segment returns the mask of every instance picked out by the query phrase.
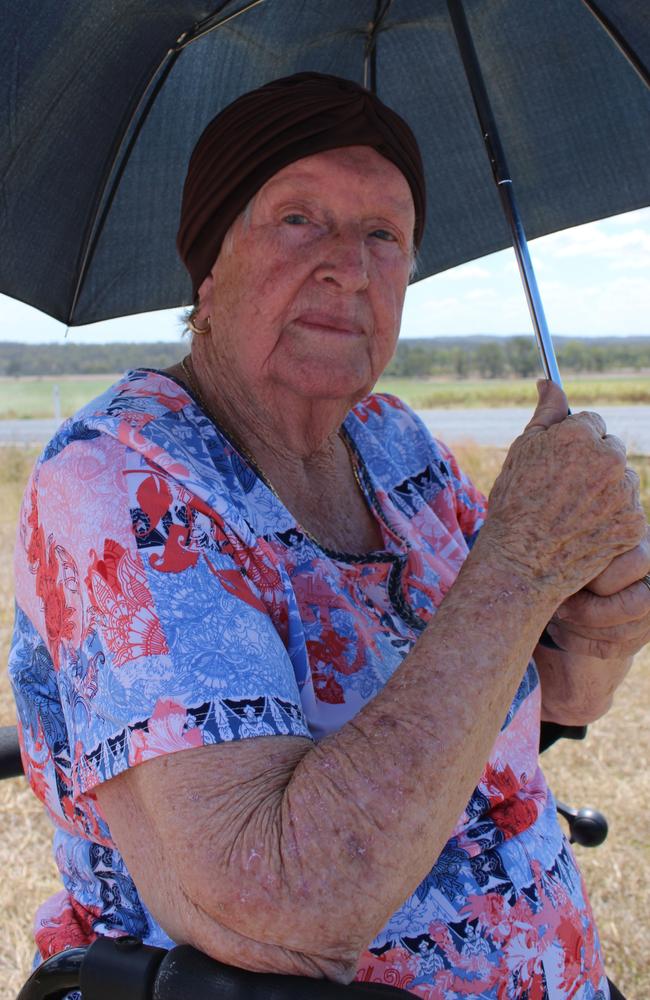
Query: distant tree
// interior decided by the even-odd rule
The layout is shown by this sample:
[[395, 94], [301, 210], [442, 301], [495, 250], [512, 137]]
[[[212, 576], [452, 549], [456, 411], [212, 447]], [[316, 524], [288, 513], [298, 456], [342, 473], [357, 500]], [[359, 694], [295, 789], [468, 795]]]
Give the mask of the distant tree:
[[462, 378], [466, 377], [468, 375], [470, 368], [470, 356], [468, 352], [462, 348], [456, 348], [453, 353], [453, 361], [454, 371], [457, 377]]
[[479, 344], [475, 353], [475, 363], [478, 370], [482, 377], [487, 378], [496, 378], [504, 374], [506, 367], [506, 360], [505, 353], [501, 345], [495, 341], [487, 341], [489, 342]]
[[580, 371], [589, 370], [592, 366], [591, 362], [593, 350], [583, 341], [573, 339], [564, 344], [558, 351], [558, 361], [563, 367], [573, 371]]
[[[144, 344], [28, 344], [0, 341], [0, 376], [83, 375], [117, 374], [129, 368], [146, 367], [163, 369], [177, 362], [188, 350], [187, 341]], [[425, 376], [431, 374], [465, 377], [475, 370], [485, 377], [498, 377], [507, 369], [521, 376], [530, 376], [540, 371], [533, 337], [491, 338], [466, 336], [459, 338], [443, 337], [400, 340], [387, 372], [392, 375]], [[567, 338], [557, 337], [555, 341], [560, 369], [602, 371], [650, 369], [650, 337]]]
[[416, 343], [405, 353], [402, 364], [402, 374], [406, 376], [413, 376], [429, 374], [431, 362], [431, 357], [430, 352], [427, 348]]
[[30, 345], [12, 342], [0, 342], [0, 374], [29, 376], [52, 375], [115, 374], [130, 368], [143, 367], [164, 368], [176, 363], [187, 350], [187, 343], [180, 341], [148, 344], [44, 344]]
[[516, 336], [506, 341], [507, 360], [512, 371], [517, 375], [524, 378], [529, 377], [539, 372], [540, 368], [538, 353], [533, 337]]
[[591, 356], [591, 370], [599, 372], [603, 372], [607, 370], [608, 364], [608, 353], [605, 349], [597, 347], [593, 347], [590, 352]]

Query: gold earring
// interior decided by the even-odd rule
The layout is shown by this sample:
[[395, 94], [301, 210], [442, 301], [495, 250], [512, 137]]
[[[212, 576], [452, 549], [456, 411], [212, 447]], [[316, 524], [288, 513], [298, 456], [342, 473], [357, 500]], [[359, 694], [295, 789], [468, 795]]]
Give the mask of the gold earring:
[[193, 334], [202, 335], [207, 334], [210, 329], [210, 319], [211, 318], [207, 317], [206, 322], [207, 325], [203, 328], [197, 326], [193, 315], [190, 315], [187, 320], [187, 324], [189, 328]]

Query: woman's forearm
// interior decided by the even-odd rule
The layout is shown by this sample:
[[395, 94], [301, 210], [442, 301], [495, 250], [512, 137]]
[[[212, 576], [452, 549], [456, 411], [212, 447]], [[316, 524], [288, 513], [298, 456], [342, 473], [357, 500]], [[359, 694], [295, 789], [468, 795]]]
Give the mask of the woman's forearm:
[[[365, 947], [389, 916], [415, 888], [434, 863], [473, 792], [540, 633], [554, 606], [535, 585], [482, 553], [478, 543], [455, 584], [418, 642], [380, 694], [341, 730], [303, 754], [284, 783], [266, 787], [267, 801], [261, 806], [249, 781], [232, 816], [222, 812], [217, 822], [232, 824], [246, 811], [245, 794], [257, 805], [240, 824], [227, 869], [219, 873], [232, 887], [221, 901], [220, 919], [238, 931], [266, 941], [281, 924], [283, 946], [311, 954], [318, 943], [336, 948], [332, 933], [351, 946]], [[250, 872], [248, 891], [249, 906], [242, 907], [239, 887]]]

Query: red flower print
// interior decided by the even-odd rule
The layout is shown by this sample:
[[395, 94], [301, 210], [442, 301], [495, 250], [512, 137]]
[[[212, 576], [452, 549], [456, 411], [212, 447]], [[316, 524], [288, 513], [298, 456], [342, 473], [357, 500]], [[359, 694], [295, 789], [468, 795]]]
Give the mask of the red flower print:
[[528, 795], [509, 766], [499, 769], [488, 762], [482, 781], [488, 793], [491, 802], [490, 817], [503, 833], [508, 837], [514, 836], [529, 828], [539, 817], [539, 808], [536, 799]]
[[538, 819], [538, 811], [536, 803], [532, 799], [512, 798], [493, 807], [490, 811], [490, 817], [503, 833], [510, 837], [517, 835], [530, 827]]
[[519, 789], [520, 785], [516, 778], [514, 773], [509, 765], [501, 769], [496, 767], [492, 764], [488, 762], [484, 774], [483, 781], [488, 791], [490, 799], [496, 798], [507, 799], [516, 794]]
[[[31, 491], [31, 508], [27, 523], [31, 530], [27, 551], [30, 567], [36, 576], [36, 593], [41, 602], [48, 645], [55, 669], [60, 668], [60, 647], [62, 642], [72, 640], [75, 624], [74, 609], [66, 603], [64, 582], [76, 578], [76, 567], [71, 569], [66, 552], [55, 544], [54, 538], [50, 535], [46, 542], [43, 527], [39, 524], [35, 489]], [[64, 568], [64, 581], [59, 581], [59, 553], [65, 554], [66, 560]]]
[[94, 921], [101, 917], [101, 911], [97, 908], [88, 909], [79, 905], [65, 890], [61, 890], [47, 901], [39, 910], [38, 923], [35, 929], [35, 938], [38, 949], [44, 960], [67, 948], [84, 947], [91, 943], [97, 936], [93, 929]]
[[107, 538], [104, 544], [103, 558], [99, 558], [95, 552], [91, 551], [92, 561], [86, 578], [86, 582], [96, 621], [102, 629], [107, 647], [113, 655], [115, 666], [121, 666], [130, 660], [143, 656], [164, 655], [168, 650], [162, 629], [153, 607], [153, 602], [141, 563], [116, 541]]
[[201, 731], [196, 727], [185, 730], [187, 715], [185, 708], [170, 699], [160, 699], [157, 704], [149, 720], [147, 730], [135, 730], [131, 737], [132, 758], [131, 763], [136, 764], [155, 757], [180, 750], [201, 746], [203, 742]]
[[162, 555], [154, 554], [150, 556], [150, 565], [159, 572], [169, 572], [176, 573], [181, 572], [197, 563], [199, 556], [198, 552], [193, 550], [188, 547], [190, 528], [184, 525], [172, 524], [169, 529], [168, 537], [165, 543]]
[[321, 701], [332, 704], [343, 704], [345, 700], [342, 687], [331, 674], [329, 675], [315, 669], [312, 673], [312, 679], [316, 697]]
[[149, 519], [151, 530], [156, 527], [165, 513], [169, 510], [172, 503], [172, 494], [162, 475], [148, 475], [140, 484], [137, 489], [136, 495], [138, 503]]

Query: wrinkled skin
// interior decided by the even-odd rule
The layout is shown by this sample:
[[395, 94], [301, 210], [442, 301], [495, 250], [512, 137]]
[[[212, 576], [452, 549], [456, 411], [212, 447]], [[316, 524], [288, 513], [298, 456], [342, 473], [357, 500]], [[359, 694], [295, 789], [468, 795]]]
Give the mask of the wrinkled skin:
[[[579, 413], [548, 424], [538, 411], [523, 435], [514, 442], [489, 497], [488, 533], [496, 538], [505, 556], [540, 586], [558, 595], [558, 603], [578, 591], [603, 572], [615, 558], [639, 545], [645, 534], [646, 524], [640, 503], [638, 475], [626, 465], [625, 449], [618, 438], [608, 435], [602, 417], [593, 413]], [[541, 388], [543, 402], [551, 419], [567, 409], [564, 394], [551, 383], [544, 383]]]
[[[566, 399], [556, 386], [542, 383], [542, 401], [525, 434], [514, 443], [490, 496], [490, 521], [497, 532], [512, 563], [534, 566], [540, 584], [545, 586], [561, 576], [568, 576], [563, 585], [574, 589], [560, 601], [547, 628], [559, 650], [538, 646], [534, 654], [542, 684], [542, 718], [567, 725], [583, 725], [600, 717], [611, 707], [614, 692], [629, 671], [633, 655], [650, 640], [650, 591], [641, 578], [650, 571], [650, 533], [638, 500], [638, 476], [627, 467], [623, 443], [608, 434], [600, 416], [586, 412], [566, 417]], [[517, 511], [517, 491], [526, 488], [525, 511]], [[544, 429], [544, 440], [530, 439], [538, 428]], [[597, 570], [604, 555], [611, 559], [604, 568]], [[505, 515], [506, 531], [498, 524]], [[534, 465], [526, 475], [526, 461]]]
[[650, 572], [650, 528], [646, 528], [645, 536], [637, 546], [613, 560], [607, 568], [584, 588], [568, 599], [557, 609], [549, 625], [549, 633], [556, 643], [569, 652], [605, 659], [619, 655], [632, 656], [650, 641], [650, 589], [641, 579]]

